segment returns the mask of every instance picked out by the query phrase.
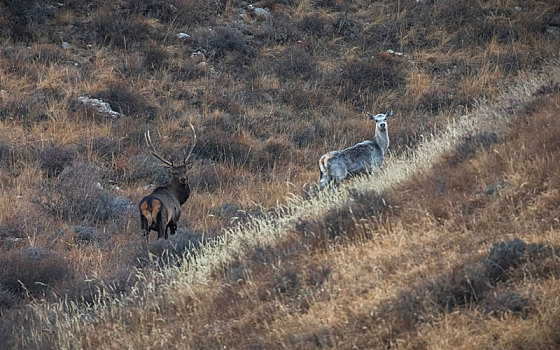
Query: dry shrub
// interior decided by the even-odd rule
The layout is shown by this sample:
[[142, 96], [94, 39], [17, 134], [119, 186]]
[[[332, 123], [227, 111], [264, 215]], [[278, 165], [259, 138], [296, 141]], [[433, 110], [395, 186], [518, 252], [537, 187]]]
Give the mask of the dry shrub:
[[114, 159], [118, 155], [119, 155], [122, 147], [119, 141], [113, 138], [103, 137], [97, 137], [90, 140], [91, 151], [95, 153], [102, 159], [106, 161], [110, 161]]
[[170, 178], [170, 174], [166, 170], [159, 161], [156, 160], [143, 154], [131, 155], [124, 154], [119, 160], [119, 163], [123, 166], [117, 172], [117, 177], [125, 179], [128, 183], [140, 182], [146, 185], [149, 184], [166, 184]]
[[301, 148], [307, 147], [311, 145], [316, 142], [321, 143], [326, 135], [327, 130], [324, 124], [320, 121], [316, 121], [304, 128], [295, 131], [292, 136], [292, 141], [296, 147]]
[[40, 166], [43, 171], [47, 177], [54, 177], [59, 175], [63, 171], [65, 167], [69, 165], [74, 161], [75, 157], [75, 151], [70, 148], [61, 147], [55, 144], [52, 144], [40, 150], [38, 159], [39, 157]]
[[193, 187], [200, 191], [213, 192], [220, 188], [222, 184], [223, 173], [220, 167], [215, 162], [209, 161], [204, 161], [199, 164], [196, 164], [190, 172], [189, 179], [189, 184]]
[[206, 35], [202, 40], [202, 42], [208, 52], [217, 58], [221, 58], [226, 52], [236, 51], [244, 54], [248, 54], [251, 52], [251, 48], [247, 43], [242, 33], [235, 28], [229, 27], [219, 27]]
[[306, 86], [296, 85], [290, 88], [285, 88], [281, 90], [281, 101], [285, 104], [292, 107], [297, 110], [312, 109], [319, 108], [324, 105], [328, 103], [325, 95], [319, 90], [309, 90]]
[[170, 235], [168, 240], [158, 239], [150, 244], [148, 251], [152, 256], [148, 260], [148, 256], [143, 255], [136, 258], [140, 264], [146, 264], [154, 258], [157, 258], [156, 264], [179, 264], [183, 261], [182, 258], [186, 255], [194, 253], [203, 245], [209, 243], [209, 241], [204, 239], [203, 235], [200, 233], [187, 228], [179, 228], [175, 235]]
[[291, 48], [284, 51], [274, 64], [276, 73], [279, 76], [286, 79], [292, 79], [298, 77], [308, 79], [314, 76], [316, 72], [316, 61], [314, 57], [302, 49], [296, 48]]
[[168, 65], [169, 54], [165, 48], [165, 47], [154, 44], [150, 44], [144, 53], [145, 57], [144, 64], [149, 70], [154, 70], [165, 69]]
[[333, 77], [332, 81], [337, 81], [341, 89], [340, 96], [344, 100], [360, 102], [362, 95], [371, 95], [381, 90], [392, 89], [396, 88], [405, 82], [404, 80], [399, 62], [396, 60], [378, 60], [373, 61], [357, 60], [353, 60], [343, 65], [339, 77]]
[[8, 144], [1, 141], [0, 142], [0, 166], [3, 168], [8, 168], [12, 166], [13, 165], [14, 157], [14, 152], [12, 147]]
[[[1, 314], [3, 310], [9, 309], [15, 307], [18, 303], [20, 298], [16, 294], [5, 289], [0, 285], [0, 312]], [[0, 337], [0, 344], [2, 344], [2, 340]]]
[[380, 195], [373, 192], [352, 194], [354, 200], [349, 204], [329, 210], [323, 217], [312, 220], [301, 220], [296, 226], [296, 232], [306, 238], [307, 244], [315, 249], [324, 249], [332, 243], [346, 243], [354, 241], [358, 239], [366, 239], [368, 234], [372, 231], [370, 227], [366, 230], [361, 227], [360, 220], [368, 220], [369, 223], [379, 224], [382, 216], [387, 214], [391, 207], [392, 200], [387, 195]]
[[121, 48], [129, 47], [133, 44], [137, 46], [143, 42], [150, 38], [150, 28], [147, 23], [126, 15], [120, 11], [116, 11], [110, 6], [99, 8], [91, 14], [91, 20], [88, 24], [87, 29], [95, 34], [95, 40], [100, 44], [107, 44], [109, 43]]
[[317, 36], [326, 35], [330, 29], [329, 24], [326, 19], [318, 15], [307, 15], [298, 23], [298, 27], [304, 32]]
[[211, 23], [216, 15], [224, 11], [226, 5], [226, 1], [220, 0], [213, 1], [199, 0], [165, 0], [127, 0], [125, 3], [128, 10], [135, 14], [158, 19], [164, 23], [169, 23], [182, 26], [191, 26]]
[[112, 109], [128, 116], [133, 116], [146, 117], [152, 119], [158, 114], [156, 108], [150, 105], [145, 96], [124, 83], [112, 83], [106, 90], [96, 93], [95, 96], [110, 104]]
[[476, 151], [481, 149], [485, 150], [489, 149], [492, 145], [498, 143], [499, 141], [498, 135], [494, 132], [481, 132], [474, 135], [465, 137], [461, 143], [457, 146], [456, 151], [449, 160], [449, 164], [453, 167], [471, 158], [475, 155]]
[[12, 251], [8, 253], [0, 259], [0, 284], [3, 285], [5, 290], [15, 293], [23, 293], [27, 291], [32, 294], [35, 295], [55, 286], [58, 282], [63, 281], [72, 276], [72, 269], [70, 264], [56, 252], [39, 248], [28, 247], [20, 251]]
[[295, 26], [290, 18], [284, 15], [280, 14], [281, 15], [276, 15], [266, 21], [261, 32], [256, 34], [259, 39], [271, 45], [278, 44], [284, 44], [298, 40], [300, 36], [296, 26]]
[[255, 171], [259, 171], [264, 169], [268, 169], [273, 166], [275, 161], [274, 154], [278, 148], [273, 147], [267, 150], [260, 147], [255, 147], [253, 140], [248, 139], [246, 135], [235, 135], [214, 129], [213, 132], [207, 132], [199, 138], [200, 147], [197, 147], [197, 157], [204, 159], [209, 159], [219, 163], [230, 162], [238, 166], [243, 166]]
[[83, 221], [95, 223], [103, 222], [117, 217], [126, 210], [128, 204], [120, 197], [114, 197], [109, 191], [97, 188], [97, 184], [101, 182], [101, 177], [97, 168], [91, 165], [83, 163], [76, 162], [64, 170], [57, 179], [50, 181], [44, 182], [39, 189], [34, 202], [47, 213], [64, 220], [77, 221]]

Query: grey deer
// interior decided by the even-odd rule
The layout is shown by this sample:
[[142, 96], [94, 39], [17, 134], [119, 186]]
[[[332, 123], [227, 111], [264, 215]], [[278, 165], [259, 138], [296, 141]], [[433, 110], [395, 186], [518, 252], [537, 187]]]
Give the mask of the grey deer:
[[375, 133], [374, 139], [361, 142], [351, 147], [336, 151], [332, 151], [322, 155], [319, 161], [319, 165], [321, 174], [318, 186], [320, 190], [332, 183], [336, 186], [345, 179], [352, 176], [369, 173], [373, 171], [377, 171], [382, 166], [385, 154], [389, 145], [389, 140], [387, 128], [387, 118], [393, 114], [391, 109], [388, 113], [373, 115], [368, 112], [367, 117], [376, 122]]
[[194, 135], [194, 140], [187, 156], [185, 156], [181, 164], [176, 165], [171, 161], [166, 160], [156, 151], [151, 139], [149, 131], [146, 132], [144, 136], [147, 144], [155, 158], [162, 162], [164, 167], [168, 169], [171, 174], [171, 178], [167, 184], [156, 188], [150, 195], [144, 197], [139, 204], [141, 226], [148, 242], [150, 230], [158, 231], [158, 239], [163, 237], [167, 239], [169, 230], [172, 235], [176, 233], [177, 227], [177, 223], [181, 214], [181, 206], [186, 202], [190, 195], [190, 189], [186, 172], [194, 148], [196, 144], [196, 133], [194, 127], [190, 125]]

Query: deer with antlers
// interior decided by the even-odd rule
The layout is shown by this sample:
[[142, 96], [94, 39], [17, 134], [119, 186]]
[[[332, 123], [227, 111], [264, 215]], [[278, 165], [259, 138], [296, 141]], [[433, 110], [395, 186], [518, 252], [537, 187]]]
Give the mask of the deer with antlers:
[[158, 231], [158, 239], [162, 237], [168, 238], [168, 229], [172, 235], [176, 233], [177, 227], [177, 223], [181, 214], [181, 206], [186, 202], [190, 195], [190, 189], [186, 173], [193, 150], [196, 144], [196, 133], [192, 123], [190, 126], [194, 135], [194, 140], [188, 154], [184, 158], [182, 164], [176, 165], [171, 161], [169, 161], [162, 157], [155, 149], [150, 136], [149, 129], [145, 134], [145, 140], [153, 156], [157, 159], [162, 162], [164, 167], [170, 171], [171, 178], [167, 184], [156, 188], [150, 195], [144, 197], [139, 204], [141, 223], [142, 228], [148, 242], [150, 230]]
[[392, 115], [392, 110], [386, 113], [374, 115], [367, 113], [368, 119], [376, 121], [375, 134], [374, 139], [364, 141], [348, 148], [336, 151], [329, 152], [321, 156], [319, 164], [321, 174], [318, 186], [322, 189], [332, 182], [336, 186], [345, 179], [352, 176], [369, 173], [378, 169], [382, 166], [385, 154], [388, 148], [389, 142], [386, 118]]

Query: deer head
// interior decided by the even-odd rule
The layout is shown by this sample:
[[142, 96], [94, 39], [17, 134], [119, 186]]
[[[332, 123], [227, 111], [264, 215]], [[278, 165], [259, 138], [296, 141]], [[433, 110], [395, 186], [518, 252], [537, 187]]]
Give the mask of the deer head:
[[186, 185], [188, 181], [188, 178], [186, 174], [189, 165], [192, 163], [190, 159], [192, 156], [193, 151], [196, 144], [196, 133], [193, 125], [191, 123], [190, 126], [193, 132], [194, 138], [193, 142], [188, 153], [189, 154], [184, 154], [183, 161], [179, 165], [175, 165], [173, 161], [170, 161], [166, 159], [157, 152], [152, 142], [149, 129], [145, 134], [145, 139], [148, 146], [153, 156], [160, 161], [165, 168], [170, 172], [173, 177], [172, 179], [176, 179], [181, 185]]
[[378, 114], [374, 116], [374, 115], [368, 112], [367, 115], [368, 119], [373, 120], [376, 122], [376, 130], [378, 130], [382, 132], [386, 131], [387, 127], [387, 124], [386, 119], [393, 114], [393, 110], [391, 110], [384, 114]]

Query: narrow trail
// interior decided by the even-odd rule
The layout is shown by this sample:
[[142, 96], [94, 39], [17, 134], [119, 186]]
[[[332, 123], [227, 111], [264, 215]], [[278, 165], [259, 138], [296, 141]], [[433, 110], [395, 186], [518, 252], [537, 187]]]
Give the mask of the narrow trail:
[[377, 193], [383, 193], [430, 168], [466, 136], [485, 131], [502, 132], [508, 130], [510, 117], [518, 110], [538, 97], [538, 91], [544, 86], [554, 86], [560, 83], [560, 62], [553, 60], [542, 72], [520, 74], [514, 84], [504, 87], [501, 97], [492, 101], [479, 101], [468, 115], [459, 116], [440, 132], [427, 138], [416, 149], [389, 159], [379, 177], [362, 177], [345, 183], [336, 190], [320, 192], [317, 196], [307, 199], [294, 195], [286, 199], [288, 204], [279, 206], [265, 217], [251, 218], [243, 224], [229, 229], [213, 244], [201, 247], [196, 253], [185, 257], [185, 262], [179, 266], [139, 272], [141, 288], [133, 288], [128, 294], [117, 297], [100, 297], [96, 305], [87, 309], [77, 305], [63, 302], [49, 304], [37, 302], [32, 305], [36, 319], [28, 345], [39, 345], [42, 334], [47, 334], [55, 339], [58, 348], [84, 348], [82, 336], [95, 327], [97, 322], [115, 322], [108, 337], [115, 336], [126, 327], [120, 313], [130, 304], [140, 310], [161, 310], [183, 296], [196, 296], [196, 287], [210, 285], [212, 281], [212, 272], [244, 255], [256, 246], [271, 244], [281, 239], [303, 218], [320, 217], [332, 209], [352, 201], [350, 193], [370, 191]]

